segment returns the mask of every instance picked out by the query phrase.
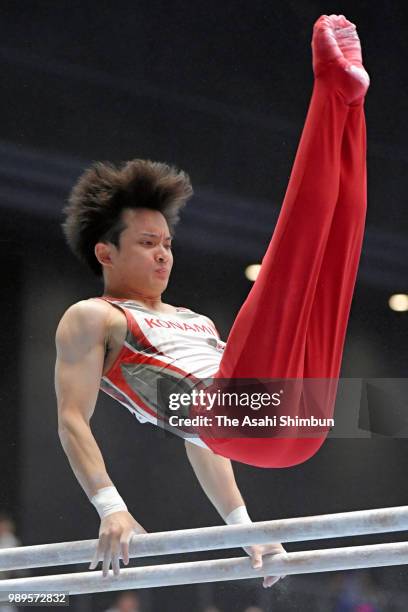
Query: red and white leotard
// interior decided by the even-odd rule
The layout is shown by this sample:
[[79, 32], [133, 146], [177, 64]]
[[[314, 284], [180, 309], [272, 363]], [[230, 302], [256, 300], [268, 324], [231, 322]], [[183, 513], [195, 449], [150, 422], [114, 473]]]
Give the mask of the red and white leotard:
[[[169, 426], [166, 416], [166, 408], [160, 400], [159, 384], [166, 380], [173, 385], [188, 380], [190, 387], [196, 381], [212, 377], [218, 370], [225, 344], [220, 338], [217, 329], [209, 318], [186, 308], [177, 308], [177, 313], [154, 313], [131, 300], [119, 299], [104, 296], [102, 299], [123, 310], [127, 320], [127, 334], [122, 348], [114, 363], [106, 374], [102, 377], [100, 386], [101, 390], [120, 402], [140, 421], [164, 426], [168, 430], [182, 437], [187, 437], [186, 432], [181, 429]], [[199, 438], [191, 438], [191, 434], [187, 436], [193, 442], [205, 446]]]

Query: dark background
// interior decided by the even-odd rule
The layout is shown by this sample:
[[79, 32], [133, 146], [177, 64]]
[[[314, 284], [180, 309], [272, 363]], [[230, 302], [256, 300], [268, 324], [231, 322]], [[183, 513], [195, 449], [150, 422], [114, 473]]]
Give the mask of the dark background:
[[[1, 127], [0, 138], [0, 231], [2, 286], [1, 417], [0, 446], [1, 474], [0, 507], [14, 514], [23, 544], [96, 538], [100, 521], [69, 468], [58, 438], [53, 381], [55, 327], [64, 310], [75, 301], [102, 293], [100, 283], [70, 255], [60, 229], [62, 208], [74, 180], [93, 159], [117, 161], [138, 157], [173, 163], [189, 173], [196, 193], [185, 212], [175, 243], [175, 267], [165, 301], [198, 310], [213, 318], [224, 339], [251, 285], [244, 277], [244, 266], [259, 261], [276, 223], [309, 102], [313, 81], [310, 44], [313, 23], [321, 13], [343, 13], [357, 24], [372, 84], [366, 101], [368, 140], [368, 210], [365, 238], [344, 353], [342, 377], [406, 377], [408, 367], [407, 314], [390, 311], [387, 300], [392, 293], [407, 292], [408, 246], [406, 119], [408, 97], [407, 46], [408, 5], [404, 2], [253, 2], [203, 2], [3, 1], [0, 8]], [[264, 470], [235, 464], [237, 480], [254, 520], [406, 504], [407, 441], [376, 435], [364, 440], [328, 440], [319, 453], [304, 465], [284, 470]], [[136, 519], [149, 531], [220, 524], [221, 520], [200, 489], [185, 456], [181, 440], [164, 436], [150, 425], [140, 425], [118, 404], [101, 396], [92, 424], [111, 476]], [[265, 610], [318, 610], [303, 593], [301, 604], [296, 598], [300, 583], [321, 591], [334, 577], [321, 574], [306, 581], [292, 577], [265, 595], [257, 582], [226, 583], [213, 587], [162, 588], [144, 595], [146, 611], [199, 611], [215, 597], [223, 611], [243, 611], [246, 601], [261, 602]], [[408, 571], [403, 567], [374, 570], [371, 577], [382, 588], [404, 597]], [[74, 609], [101, 610], [114, 598], [109, 595], [72, 598]], [[287, 545], [288, 550], [302, 549], [302, 545]]]

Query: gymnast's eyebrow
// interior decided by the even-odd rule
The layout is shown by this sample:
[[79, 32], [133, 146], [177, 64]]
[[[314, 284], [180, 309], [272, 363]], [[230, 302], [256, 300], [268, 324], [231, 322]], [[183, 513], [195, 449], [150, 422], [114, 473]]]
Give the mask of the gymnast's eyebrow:
[[[146, 232], [141, 232], [141, 235], [146, 236], [158, 238], [160, 238], [160, 236], [158, 234]], [[164, 239], [167, 240], [172, 240], [172, 236], [168, 236]]]

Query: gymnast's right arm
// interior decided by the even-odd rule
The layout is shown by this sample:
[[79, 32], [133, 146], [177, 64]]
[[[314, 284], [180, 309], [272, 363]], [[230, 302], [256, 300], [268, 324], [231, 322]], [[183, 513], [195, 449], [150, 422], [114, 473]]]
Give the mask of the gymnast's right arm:
[[104, 363], [107, 322], [107, 310], [103, 304], [90, 301], [82, 301], [70, 307], [63, 316], [57, 328], [56, 337], [57, 358], [55, 372], [55, 384], [58, 408], [58, 431], [61, 442], [75, 476], [89, 498], [95, 506], [101, 518], [98, 545], [89, 569], [94, 569], [103, 558], [103, 575], [107, 576], [111, 562], [114, 573], [119, 575], [119, 561], [120, 555], [126, 565], [129, 560], [129, 542], [134, 532], [145, 533], [144, 529], [131, 515], [108, 475], [102, 455], [90, 428], [90, 420], [95, 408]]

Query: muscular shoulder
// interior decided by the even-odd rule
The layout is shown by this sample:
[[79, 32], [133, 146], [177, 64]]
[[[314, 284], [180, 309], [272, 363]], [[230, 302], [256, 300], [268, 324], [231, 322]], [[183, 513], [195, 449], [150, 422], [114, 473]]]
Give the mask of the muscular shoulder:
[[63, 315], [57, 328], [56, 335], [56, 341], [57, 349], [63, 349], [69, 352], [75, 352], [85, 350], [96, 344], [104, 344], [109, 322], [109, 318], [111, 307], [109, 304], [101, 300], [81, 300], [68, 308]]

